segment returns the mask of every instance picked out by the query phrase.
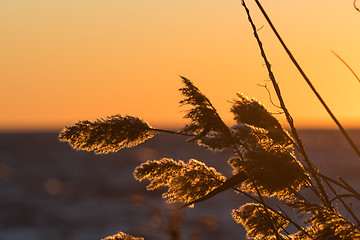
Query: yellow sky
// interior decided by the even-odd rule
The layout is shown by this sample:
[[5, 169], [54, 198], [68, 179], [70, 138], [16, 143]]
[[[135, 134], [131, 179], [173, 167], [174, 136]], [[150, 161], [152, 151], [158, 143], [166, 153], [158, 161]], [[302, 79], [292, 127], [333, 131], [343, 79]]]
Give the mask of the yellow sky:
[[[211, 0], [109, 0], [105, 1], [91, 0], [5, 0], [0, 2], [0, 79], [1, 83], [0, 106], [0, 130], [61, 128], [80, 120], [94, 120], [99, 117], [118, 114], [139, 116], [154, 126], [181, 124], [185, 122], [182, 118], [184, 114], [179, 107], [181, 81], [178, 75], [182, 75], [192, 80], [212, 102], [227, 122], [231, 120], [229, 101], [239, 92], [257, 98], [273, 111], [278, 110], [271, 105], [267, 91], [257, 85], [267, 83], [268, 77], [243, 9], [238, 0], [219, 1]], [[313, 83], [340, 121], [349, 126], [360, 125], [360, 84], [351, 73], [330, 51], [336, 51], [360, 76], [360, 13], [355, 11], [350, 0], [275, 0], [263, 0], [262, 3], [289, 47]], [[247, 1], [258, 27], [264, 26], [259, 32], [290, 111], [298, 125], [303, 126], [314, 123], [334, 127], [323, 109], [287, 57], [252, 1]]]

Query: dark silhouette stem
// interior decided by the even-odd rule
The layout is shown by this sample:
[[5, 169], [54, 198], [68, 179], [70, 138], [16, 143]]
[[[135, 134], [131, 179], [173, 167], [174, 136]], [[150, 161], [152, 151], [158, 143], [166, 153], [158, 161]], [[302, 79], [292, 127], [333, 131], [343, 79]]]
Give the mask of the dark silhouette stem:
[[152, 130], [159, 132], [168, 133], [177, 135], [188, 136], [196, 136], [192, 134], [187, 134], [175, 131], [161, 129], [155, 128], [149, 128]]
[[335, 195], [337, 196], [331, 199], [332, 202], [335, 201], [340, 198], [357, 198], [352, 194], [337, 194], [339, 195]]
[[360, 158], [360, 151], [347, 133], [341, 124], [334, 115], [320, 95], [315, 88], [296, 60], [280, 36], [266, 12], [258, 0], [254, 0], [265, 18], [270, 26], [272, 30], [280, 42], [282, 46], [290, 58], [293, 63], [296, 67], [311, 89], [314, 93], [332, 119], [336, 124], [353, 149]]
[[359, 199], [360, 195], [360, 194], [347, 183], [343, 178], [339, 176], [340, 177], [338, 177], [341, 182], [349, 189], [350, 189], [350, 192], [354, 193], [357, 197], [359, 200], [360, 198]]
[[[355, 190], [347, 183], [346, 184], [346, 185], [327, 176], [318, 172], [318, 176], [324, 180], [332, 183], [346, 190], [354, 195], [354, 197], [360, 200], [360, 194]], [[306, 167], [305, 169], [308, 171], [309, 171]], [[343, 180], [340, 176], [339, 178], [341, 178]]]
[[[282, 218], [288, 221], [292, 224], [300, 231], [302, 231], [302, 232], [310, 237], [311, 237], [305, 230], [305, 229], [295, 222], [288, 216], [284, 213], [281, 213], [272, 208], [273, 207], [267, 206], [268, 208], [269, 209]], [[264, 204], [261, 201], [249, 194], [243, 191], [238, 188], [233, 187], [234, 190], [242, 194], [252, 200], [260, 204]]]
[[342, 196], [338, 194], [328, 181], [325, 181], [328, 186], [335, 195], [336, 197], [342, 204], [353, 218], [357, 223], [357, 225], [360, 225], [360, 221], [359, 220], [355, 214], [347, 204], [346, 204], [342, 198]]

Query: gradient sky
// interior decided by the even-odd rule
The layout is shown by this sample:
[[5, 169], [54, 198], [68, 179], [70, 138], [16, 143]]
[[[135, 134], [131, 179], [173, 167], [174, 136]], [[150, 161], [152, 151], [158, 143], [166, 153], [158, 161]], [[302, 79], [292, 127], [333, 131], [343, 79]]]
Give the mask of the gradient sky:
[[[185, 108], [179, 108], [181, 82], [178, 75], [182, 75], [192, 80], [213, 103], [227, 123], [232, 119], [229, 102], [239, 92], [257, 98], [273, 111], [278, 111], [270, 102], [268, 92], [257, 84], [267, 84], [271, 89], [267, 74], [249, 24], [239, 0], [218, 1], [212, 0], [101, 0], [1, 0], [0, 5], [0, 78], [1, 83], [0, 106], [1, 111], [0, 130], [29, 129], [60, 129], [79, 120], [94, 120], [99, 117], [118, 114], [139, 116], [155, 127], [166, 125], [179, 125], [185, 122], [182, 118]], [[289, 47], [313, 83], [340, 121], [347, 126], [360, 126], [360, 84], [346, 67], [330, 52], [335, 50], [360, 76], [360, 13], [353, 8], [352, 0], [263, 0], [262, 3]], [[318, 126], [335, 127], [323, 109], [280, 47], [269, 27], [253, 3], [248, 1], [260, 34], [289, 109], [299, 126]], [[276, 103], [276, 95], [272, 93], [272, 97]]]

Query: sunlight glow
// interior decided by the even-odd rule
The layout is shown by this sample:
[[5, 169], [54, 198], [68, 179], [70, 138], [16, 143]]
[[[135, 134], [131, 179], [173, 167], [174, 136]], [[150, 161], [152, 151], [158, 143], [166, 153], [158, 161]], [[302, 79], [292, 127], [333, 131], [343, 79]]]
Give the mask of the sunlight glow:
[[[33, 1], [13, 0], [0, 2], [0, 28], [2, 32], [0, 62], [2, 69], [0, 76], [2, 85], [0, 129], [58, 129], [82, 119], [94, 120], [98, 118], [117, 114], [138, 116], [156, 126], [179, 126], [186, 122], [179, 106], [181, 81], [178, 75], [182, 75], [193, 81], [212, 102], [226, 122], [231, 122], [233, 118], [228, 101], [232, 99], [240, 92], [258, 99], [274, 112], [278, 109], [271, 105], [267, 91], [257, 84], [267, 84], [268, 77], [249, 25], [239, 1], [219, 1], [211, 0], [185, 1], [145, 0], [121, 1], [113, 0], [102, 2], [93, 0], [85, 1]], [[360, 101], [360, 84], [349, 69], [330, 51], [336, 52], [350, 66], [355, 74], [360, 75], [360, 32], [356, 30], [360, 16], [351, 1], [321, 0], [317, 1], [303, 0], [290, 1], [280, 0], [276, 1], [264, 0], [263, 4], [279, 31], [299, 62], [334, 113], [345, 126], [359, 127], [360, 113], [357, 106]], [[290, 111], [299, 126], [315, 126], [334, 127], [326, 113], [317, 101], [281, 48], [266, 22], [252, 2], [248, 5], [253, 14], [266, 50]], [[276, 97], [271, 89], [272, 98]]]

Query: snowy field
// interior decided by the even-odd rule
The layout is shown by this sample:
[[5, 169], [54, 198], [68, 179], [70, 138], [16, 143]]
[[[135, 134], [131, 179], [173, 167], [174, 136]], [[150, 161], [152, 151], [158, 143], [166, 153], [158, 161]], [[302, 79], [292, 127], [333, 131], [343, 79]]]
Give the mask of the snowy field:
[[[133, 178], [132, 173], [136, 166], [145, 161], [169, 157], [186, 161], [193, 157], [215, 167], [226, 176], [230, 176], [232, 170], [226, 164], [230, 153], [214, 153], [186, 142], [184, 137], [162, 134], [137, 147], [106, 155], [100, 155], [71, 149], [68, 144], [58, 142], [57, 133], [0, 133], [0, 240], [36, 239], [68, 240], [99, 239], [122, 231], [144, 237], [148, 240], [155, 239], [169, 239], [170, 230], [178, 229], [181, 239], [220, 239], [224, 240], [245, 239], [245, 233], [243, 227], [235, 223], [230, 214], [232, 209], [240, 207], [247, 199], [241, 195], [235, 194], [230, 190], [196, 206], [192, 209], [176, 211], [168, 207], [161, 198], [161, 191], [146, 192], [146, 182], [140, 183]], [[333, 177], [342, 176], [351, 183], [356, 189], [360, 190], [360, 161], [344, 139], [337, 131], [323, 130], [302, 130], [301, 134], [306, 148], [311, 158], [321, 172]], [[360, 130], [349, 132], [360, 147]]]

